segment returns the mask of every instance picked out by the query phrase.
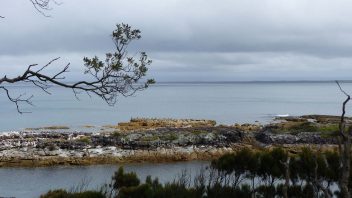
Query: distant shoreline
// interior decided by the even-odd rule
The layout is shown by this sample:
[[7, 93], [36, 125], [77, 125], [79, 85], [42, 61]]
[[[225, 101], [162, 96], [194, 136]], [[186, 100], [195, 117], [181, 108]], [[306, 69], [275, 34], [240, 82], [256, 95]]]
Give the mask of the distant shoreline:
[[[345, 80], [249, 80], [229, 81], [156, 81], [156, 83], [150, 86], [160, 85], [171, 84], [236, 84], [265, 83], [315, 83], [334, 83], [337, 81], [341, 83], [352, 83], [352, 80], [348, 80], [344, 79]], [[25, 83], [20, 83], [16, 84], [10, 84], [7, 86], [20, 87], [24, 86], [31, 87], [36, 87], [33, 85], [29, 85]], [[64, 83], [73, 83], [70, 81], [68, 81]], [[58, 87], [57, 85], [53, 85], [53, 87]]]
[[[335, 80], [244, 80], [242, 81], [159, 81], [155, 83], [158, 84], [230, 84], [235, 83], [233, 84], [239, 83], [237, 84], [244, 83], [334, 83], [337, 81]], [[352, 83], [352, 80], [337, 80], [338, 82], [345, 83]]]

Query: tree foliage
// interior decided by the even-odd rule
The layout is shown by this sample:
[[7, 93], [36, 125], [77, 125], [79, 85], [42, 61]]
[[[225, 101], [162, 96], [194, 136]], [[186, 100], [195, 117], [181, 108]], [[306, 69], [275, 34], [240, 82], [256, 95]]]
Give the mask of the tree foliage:
[[64, 81], [65, 75], [69, 70], [70, 63], [54, 74], [46, 74], [44, 70], [60, 58], [55, 58], [45, 65], [40, 67], [36, 64], [29, 65], [23, 74], [16, 77], [10, 78], [6, 76], [0, 78], [0, 89], [4, 90], [9, 100], [16, 105], [18, 112], [23, 113], [20, 108], [20, 103], [26, 103], [31, 105], [32, 96], [27, 97], [23, 94], [19, 96], [12, 96], [9, 89], [6, 85], [20, 82], [33, 84], [49, 94], [49, 88], [55, 85], [66, 88], [72, 89], [75, 95], [85, 91], [88, 95], [92, 94], [97, 95], [110, 105], [114, 105], [119, 96], [131, 96], [137, 91], [147, 88], [150, 84], [155, 83], [153, 79], [146, 80], [142, 81], [147, 74], [148, 68], [152, 62], [145, 52], [141, 52], [138, 58], [129, 55], [127, 51], [128, 46], [131, 42], [141, 38], [140, 30], [136, 29], [132, 29], [128, 24], [118, 24], [112, 34], [112, 38], [115, 45], [115, 49], [112, 53], [107, 53], [104, 62], [96, 56], [92, 58], [84, 57], [83, 61], [86, 68], [84, 74], [88, 76], [87, 80], [78, 81], [73, 83], [68, 83]]
[[136, 91], [144, 89], [148, 87], [148, 85], [154, 83], [154, 80], [150, 79], [142, 84], [138, 84], [139, 80], [146, 75], [149, 66], [152, 62], [145, 52], [141, 52], [139, 57], [136, 61], [136, 58], [128, 55], [127, 50], [128, 45], [133, 41], [141, 38], [140, 30], [131, 28], [128, 24], [118, 24], [112, 34], [112, 39], [115, 45], [115, 52], [107, 53], [104, 61], [100, 60], [97, 56], [90, 58], [85, 57], [83, 60], [86, 67], [85, 73], [90, 75], [97, 81], [93, 84], [99, 84], [102, 86], [98, 87], [92, 86], [93, 92], [104, 99], [109, 104], [115, 104], [118, 93], [127, 96], [134, 94]]

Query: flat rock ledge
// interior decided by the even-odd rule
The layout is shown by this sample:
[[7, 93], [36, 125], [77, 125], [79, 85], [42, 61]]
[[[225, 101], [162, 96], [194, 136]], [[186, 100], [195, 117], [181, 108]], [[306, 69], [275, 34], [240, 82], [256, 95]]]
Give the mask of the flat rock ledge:
[[281, 146], [295, 152], [300, 148], [308, 146], [330, 149], [336, 148], [336, 140], [327, 129], [326, 124], [333, 130], [333, 122], [322, 123], [315, 117], [307, 116], [284, 119], [268, 125], [249, 124], [226, 126], [216, 126], [214, 121], [194, 120], [187, 120], [186, 125], [182, 121], [172, 120], [171, 125], [169, 120], [161, 122], [156, 119], [146, 121], [142, 119], [135, 119], [128, 123], [117, 126], [115, 131], [103, 132], [73, 132], [54, 130], [28, 130], [17, 132], [0, 133], [0, 167], [30, 167], [64, 165], [84, 165], [138, 162], [162, 162], [196, 160], [212, 160], [226, 153], [230, 153], [244, 147], [259, 149]]

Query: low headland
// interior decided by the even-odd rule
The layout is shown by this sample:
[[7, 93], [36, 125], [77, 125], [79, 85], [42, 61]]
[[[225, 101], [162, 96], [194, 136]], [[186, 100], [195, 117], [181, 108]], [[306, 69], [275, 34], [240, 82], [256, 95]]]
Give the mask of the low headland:
[[[107, 130], [96, 129], [92, 126], [85, 126], [88, 132], [82, 132], [70, 131], [70, 127], [62, 126], [56, 126], [26, 129], [18, 132], [5, 132], [0, 134], [0, 167], [32, 167], [66, 165], [84, 165], [138, 162], [165, 162], [195, 160], [212, 160], [225, 154], [235, 152], [243, 148], [248, 148], [258, 150], [270, 149], [276, 147], [281, 147], [293, 154], [299, 152], [302, 148], [309, 147], [315, 150], [332, 150], [337, 149], [336, 134], [338, 130], [339, 117], [326, 115], [306, 115], [304, 116], [275, 118], [271, 123], [263, 125], [258, 123], [252, 124], [217, 125], [215, 121], [209, 120], [177, 119], [150, 119], [140, 118], [132, 119], [128, 122], [115, 125], [103, 126]], [[347, 118], [348, 123], [352, 122], [352, 118]]]

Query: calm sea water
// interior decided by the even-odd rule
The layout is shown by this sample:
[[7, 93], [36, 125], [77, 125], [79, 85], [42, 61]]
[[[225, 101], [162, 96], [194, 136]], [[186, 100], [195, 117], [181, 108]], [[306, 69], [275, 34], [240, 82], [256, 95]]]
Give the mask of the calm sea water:
[[[222, 124], [243, 123], [247, 122], [252, 123], [256, 121], [267, 122], [271, 120], [274, 115], [283, 114], [295, 115], [310, 114], [340, 114], [341, 104], [344, 98], [335, 83], [331, 82], [313, 83], [284, 83], [276, 82], [272, 83], [251, 82], [247, 83], [159, 83], [142, 92], [137, 93], [134, 97], [125, 98], [121, 97], [114, 107], [109, 106], [98, 98], [94, 97], [90, 98], [83, 93], [77, 101], [71, 90], [55, 87], [51, 89], [52, 95], [46, 95], [37, 88], [30, 86], [18, 86], [12, 87], [13, 95], [21, 93], [33, 94], [34, 107], [22, 106], [22, 110], [33, 112], [28, 114], [18, 114], [13, 104], [1, 92], [0, 103], [0, 131], [17, 130], [28, 127], [38, 127], [52, 125], [68, 125], [72, 127], [79, 127], [85, 125], [98, 125], [115, 124], [122, 121], [127, 121], [133, 117], [180, 118], [212, 119]], [[352, 94], [352, 83], [343, 83], [342, 86]]]

